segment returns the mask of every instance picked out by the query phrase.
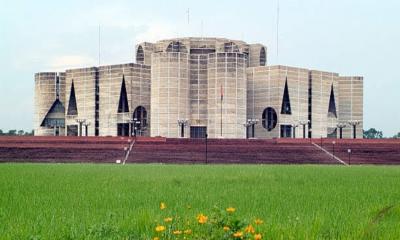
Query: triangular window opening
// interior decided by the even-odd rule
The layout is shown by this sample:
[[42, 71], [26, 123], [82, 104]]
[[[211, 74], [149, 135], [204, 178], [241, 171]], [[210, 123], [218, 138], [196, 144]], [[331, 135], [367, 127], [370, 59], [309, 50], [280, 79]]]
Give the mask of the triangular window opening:
[[337, 118], [337, 113], [336, 108], [335, 97], [333, 88], [333, 84], [332, 83], [331, 90], [329, 104], [328, 113], [328, 117], [332, 117]]
[[119, 102], [118, 109], [118, 113], [129, 112], [129, 108], [128, 103], [127, 93], [126, 89], [124, 76], [123, 76], [121, 88]]
[[70, 95], [68, 107], [67, 115], [78, 115], [78, 113], [76, 99], [74, 86], [74, 82], [72, 80]]
[[59, 99], [56, 99], [54, 103], [52, 105], [50, 109], [46, 115], [40, 126], [43, 127], [50, 127], [59, 126], [64, 127], [64, 118], [65, 110], [64, 106], [60, 101]]
[[289, 95], [288, 89], [287, 78], [286, 76], [286, 79], [284, 91], [283, 97], [281, 110], [281, 114], [291, 114], [291, 107]]

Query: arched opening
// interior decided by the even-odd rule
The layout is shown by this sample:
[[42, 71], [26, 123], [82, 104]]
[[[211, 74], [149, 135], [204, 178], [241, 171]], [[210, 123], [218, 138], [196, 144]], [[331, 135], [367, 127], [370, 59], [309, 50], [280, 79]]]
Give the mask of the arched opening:
[[227, 42], [229, 43], [224, 43], [224, 52], [239, 52], [239, 47], [233, 42]]
[[142, 46], [140, 44], [138, 48], [137, 47], [136, 58], [136, 62], [140, 64], [144, 64], [144, 51]]
[[168, 46], [166, 50], [168, 52], [187, 52], [186, 48], [181, 42], [177, 41], [172, 41], [174, 42], [171, 42]]
[[275, 110], [271, 107], [266, 107], [268, 108], [265, 108], [262, 114], [262, 126], [269, 131], [273, 130], [276, 127], [277, 123], [277, 115]]
[[147, 120], [147, 113], [146, 109], [142, 106], [138, 106], [135, 110], [133, 114], [133, 118], [134, 122], [133, 121], [134, 126], [134, 135], [139, 135], [139, 136], [143, 135], [143, 133], [147, 128], [148, 121]]
[[266, 52], [264, 47], [262, 47], [260, 51], [260, 66], [265, 66], [266, 64]]

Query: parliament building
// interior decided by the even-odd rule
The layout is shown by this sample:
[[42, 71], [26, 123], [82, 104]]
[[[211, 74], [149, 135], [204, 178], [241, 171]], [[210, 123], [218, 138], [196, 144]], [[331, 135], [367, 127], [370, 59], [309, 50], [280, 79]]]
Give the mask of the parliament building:
[[159, 41], [155, 43], [144, 42], [135, 46], [135, 63], [91, 67], [75, 69], [67, 69], [63, 72], [40, 72], [35, 74], [35, 94], [34, 133], [38, 136], [157, 136], [174, 138], [225, 138], [362, 138], [363, 118], [363, 76], [342, 76], [337, 73], [279, 65], [271, 66], [267, 64], [267, 48], [261, 44], [250, 44], [243, 41], [220, 38], [178, 38]]

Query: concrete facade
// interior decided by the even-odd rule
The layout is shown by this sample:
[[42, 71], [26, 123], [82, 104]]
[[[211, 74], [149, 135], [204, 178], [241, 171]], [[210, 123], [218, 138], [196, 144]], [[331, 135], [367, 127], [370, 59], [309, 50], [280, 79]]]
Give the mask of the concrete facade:
[[246, 75], [245, 71], [246, 67], [246, 58], [242, 53], [230, 52], [210, 54], [209, 58], [208, 75], [208, 122], [207, 127], [208, 133], [211, 138], [245, 138], [246, 134], [245, 130], [242, 125], [246, 120], [246, 87]]
[[[158, 136], [179, 137], [180, 133], [178, 123], [178, 119], [188, 119], [190, 116], [190, 110], [189, 106], [190, 102], [189, 97], [189, 61], [187, 53], [175, 52], [160, 52], [152, 54], [152, 70], [151, 77], [152, 81], [151, 90], [151, 113], [152, 117], [151, 126], [151, 136]], [[187, 130], [184, 129], [184, 136], [187, 135]]]
[[355, 128], [357, 137], [361, 137], [363, 134], [362, 129], [363, 131], [363, 77], [348, 77], [344, 76], [338, 78], [339, 88], [339, 121], [347, 126], [343, 128], [343, 138], [351, 138], [353, 135], [353, 127], [348, 123], [351, 122], [357, 126]]
[[[177, 38], [163, 40], [153, 43], [145, 42], [135, 45], [136, 63], [132, 63], [67, 70], [63, 73], [39, 73], [35, 75], [35, 135], [55, 135], [54, 119], [60, 117], [60, 102], [65, 108], [65, 124], [57, 129], [65, 135], [114, 136], [126, 136], [132, 133], [147, 136], [181, 137], [203, 138], [207, 133], [209, 138], [268, 138], [291, 137], [302, 138], [339, 137], [339, 129], [342, 128], [343, 137], [349, 138], [353, 137], [353, 128], [350, 123], [356, 126], [356, 138], [362, 137], [363, 106], [363, 77], [343, 77], [336, 73], [285, 66], [267, 66], [267, 48], [261, 44], [249, 44], [242, 41], [223, 38]], [[58, 98], [57, 108], [50, 109]], [[56, 97], [54, 88], [59, 92]]]
[[[329, 133], [330, 134], [334, 134], [338, 121], [338, 74], [334, 73], [312, 70], [310, 72], [312, 94], [311, 109], [311, 133], [313, 138], [327, 137]], [[331, 92], [333, 88], [333, 92], [336, 109], [336, 115], [332, 114], [329, 114], [329, 104]]]
[[[129, 63], [131, 64], [125, 64], [99, 67], [99, 74], [99, 136], [108, 136], [127, 135], [130, 130], [133, 126], [129, 122], [130, 119], [137, 118], [141, 123], [140, 135], [149, 136], [150, 132], [150, 128], [149, 124], [150, 120], [150, 66], [135, 64]], [[123, 84], [125, 85], [127, 106], [121, 109], [119, 108], [121, 97]], [[137, 115], [139, 108], [146, 110], [141, 116]], [[119, 126], [126, 129], [118, 130], [118, 124]]]
[[[127, 135], [133, 128], [133, 124], [128, 121], [136, 117], [141, 123], [140, 135], [144, 135], [148, 136], [150, 132], [150, 127], [148, 123], [150, 122], [150, 67], [145, 65], [135, 64], [132, 63], [128, 64], [124, 64], [78, 69], [66, 70], [66, 108], [65, 112], [66, 118], [66, 135], [73, 136], [108, 136]], [[143, 113], [137, 115], [139, 108], [144, 109]]]
[[34, 131], [35, 135], [41, 135], [45, 136], [52, 135], [59, 135], [61, 136], [65, 134], [65, 114], [60, 110], [64, 111], [65, 93], [65, 73], [47, 72], [35, 73], [35, 87], [34, 110]]
[[[281, 126], [287, 126], [298, 125], [300, 121], [308, 121], [308, 70], [304, 69], [285, 66], [270, 66], [266, 67], [247, 68], [247, 119], [258, 119], [259, 121], [255, 126], [255, 138], [276, 138], [281, 137]], [[282, 111], [282, 100], [284, 96], [285, 86], [287, 86], [290, 103], [290, 114]], [[268, 114], [266, 108], [272, 108], [277, 115], [276, 123], [268, 127]], [[302, 137], [302, 126], [297, 126], [294, 135], [298, 138]], [[308, 132], [308, 125], [305, 130]]]
[[82, 133], [87, 130], [80, 126], [77, 120], [81, 119], [86, 121], [89, 125], [87, 126], [88, 136], [95, 136], [95, 108], [96, 90], [97, 68], [91, 67], [92, 68], [75, 69], [66, 71], [66, 108], [66, 117], [65, 121], [66, 127], [66, 135], [71, 136], [86, 135]]

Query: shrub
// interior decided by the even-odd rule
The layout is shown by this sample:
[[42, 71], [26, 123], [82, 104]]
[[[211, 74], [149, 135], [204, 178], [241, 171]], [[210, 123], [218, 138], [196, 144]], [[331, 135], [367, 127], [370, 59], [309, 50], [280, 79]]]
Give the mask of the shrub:
[[[258, 228], [264, 222], [260, 219], [254, 219], [252, 222], [240, 219], [235, 215], [236, 209], [231, 207], [224, 209], [215, 206], [209, 213], [200, 213], [196, 216], [193, 216], [191, 219], [183, 218], [179, 216], [169, 216], [161, 213], [161, 219], [157, 219], [155, 223], [153, 240], [172, 239], [198, 239], [221, 240], [250, 239], [261, 240], [263, 235]], [[160, 207], [161, 211], [165, 210], [168, 206], [164, 203], [160, 203]]]

